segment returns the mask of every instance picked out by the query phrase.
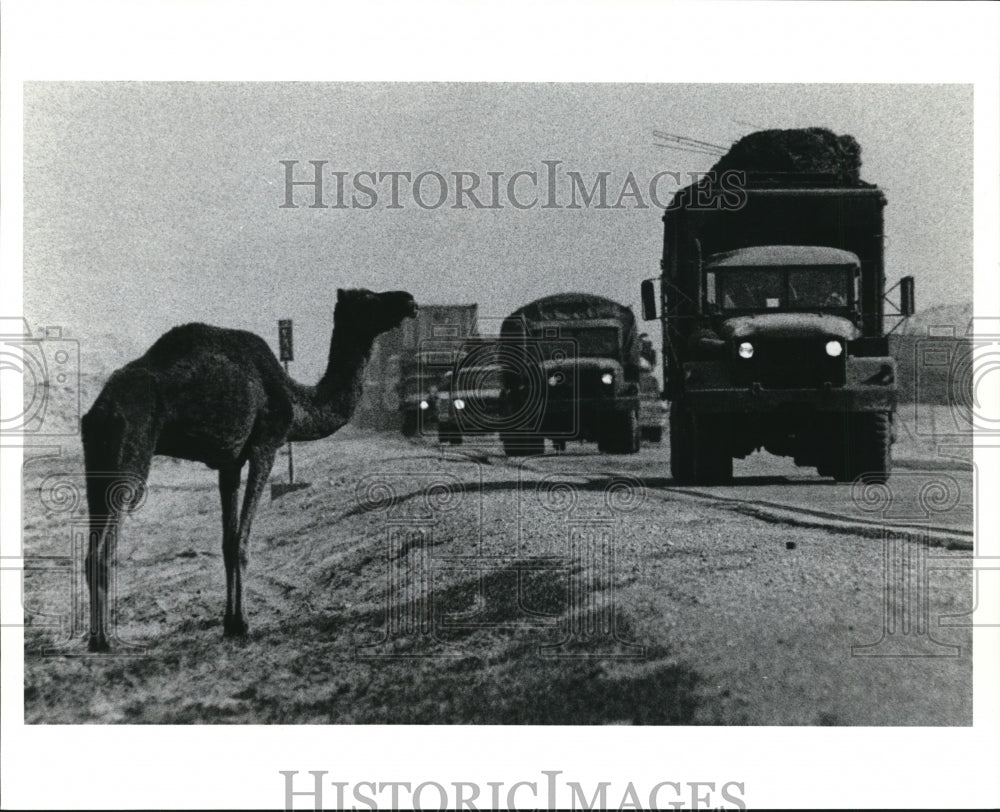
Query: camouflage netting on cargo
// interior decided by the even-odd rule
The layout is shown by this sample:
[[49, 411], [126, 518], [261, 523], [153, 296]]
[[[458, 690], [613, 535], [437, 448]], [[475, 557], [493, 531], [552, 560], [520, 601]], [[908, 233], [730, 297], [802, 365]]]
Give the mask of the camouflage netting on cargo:
[[712, 168], [715, 173], [736, 170], [762, 174], [779, 173], [827, 174], [840, 186], [868, 186], [860, 179], [861, 147], [851, 135], [838, 136], [824, 127], [807, 129], [767, 130], [752, 133], [738, 140]]

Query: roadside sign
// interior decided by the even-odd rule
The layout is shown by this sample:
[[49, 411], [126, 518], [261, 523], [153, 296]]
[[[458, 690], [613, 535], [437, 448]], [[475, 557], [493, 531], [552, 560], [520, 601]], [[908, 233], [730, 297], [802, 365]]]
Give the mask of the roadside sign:
[[293, 355], [292, 320], [279, 320], [279, 334], [280, 360], [285, 362], [294, 360]]

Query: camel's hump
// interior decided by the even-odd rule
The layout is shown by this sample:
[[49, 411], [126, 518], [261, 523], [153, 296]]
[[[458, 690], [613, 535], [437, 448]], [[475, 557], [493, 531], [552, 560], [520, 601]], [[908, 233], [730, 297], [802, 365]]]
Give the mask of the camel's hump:
[[274, 354], [264, 339], [248, 331], [219, 327], [202, 323], [189, 323], [172, 328], [164, 334], [152, 345], [142, 359], [148, 363], [160, 365], [204, 354], [222, 353], [229, 356], [248, 360], [261, 354], [270, 359], [274, 359]]

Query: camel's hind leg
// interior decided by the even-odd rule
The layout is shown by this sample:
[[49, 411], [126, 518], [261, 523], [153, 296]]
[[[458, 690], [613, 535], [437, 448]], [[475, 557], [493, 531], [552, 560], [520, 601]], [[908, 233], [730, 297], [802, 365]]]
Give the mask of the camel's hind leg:
[[85, 572], [90, 594], [90, 624], [89, 647], [90, 651], [108, 651], [112, 640], [127, 648], [111, 628], [110, 601], [115, 574], [109, 570], [114, 561], [119, 529], [123, 512], [131, 509], [141, 500], [149, 470], [155, 441], [151, 438], [149, 425], [139, 421], [129, 421], [120, 411], [95, 408], [82, 419], [82, 435], [85, 458], [87, 499], [90, 520], [88, 551], [85, 564]]
[[117, 530], [118, 520], [105, 516], [91, 519], [89, 545], [85, 566], [85, 571], [90, 597], [90, 627], [88, 645], [89, 650], [93, 652], [105, 652], [110, 650], [109, 613], [108, 607], [109, 567], [109, 547], [113, 550], [115, 541], [113, 537]]
[[114, 504], [123, 494], [134, 493], [135, 483], [131, 479], [110, 474], [101, 475], [87, 472], [87, 489], [90, 508], [89, 544], [85, 564], [85, 573], [90, 595], [90, 627], [88, 645], [89, 650], [95, 652], [105, 652], [113, 648], [130, 649], [135, 647], [120, 639], [112, 624], [112, 603], [115, 597], [115, 573], [114, 568], [119, 530], [123, 514], [121, 506]]
[[[273, 464], [277, 448], [259, 447], [251, 451], [249, 468], [235, 550], [231, 550], [230, 556], [226, 557], [227, 579], [227, 611], [223, 629], [227, 636], [245, 636], [249, 630], [245, 615], [243, 597], [243, 584], [249, 558], [249, 537], [254, 516]], [[236, 561], [231, 561], [234, 553]]]

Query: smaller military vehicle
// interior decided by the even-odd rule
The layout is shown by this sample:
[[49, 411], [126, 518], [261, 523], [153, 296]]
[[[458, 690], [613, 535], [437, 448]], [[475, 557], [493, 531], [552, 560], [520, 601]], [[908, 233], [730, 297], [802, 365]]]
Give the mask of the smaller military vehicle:
[[542, 454], [546, 438], [560, 449], [570, 440], [596, 441], [601, 452], [631, 454], [640, 448], [639, 399], [639, 343], [635, 317], [630, 308], [603, 297], [584, 293], [563, 293], [542, 298], [516, 309], [502, 324], [496, 359], [502, 368], [501, 406], [505, 424], [500, 436], [506, 453], [513, 456]]

